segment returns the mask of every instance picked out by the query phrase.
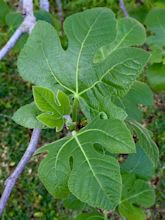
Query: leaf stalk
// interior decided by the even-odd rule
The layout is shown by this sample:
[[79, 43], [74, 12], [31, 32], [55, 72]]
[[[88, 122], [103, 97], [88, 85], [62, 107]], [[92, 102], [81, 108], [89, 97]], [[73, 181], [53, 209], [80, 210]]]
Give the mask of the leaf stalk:
[[73, 122], [77, 122], [78, 109], [79, 105], [79, 100], [76, 98], [74, 98], [73, 106], [72, 111], [72, 116]]

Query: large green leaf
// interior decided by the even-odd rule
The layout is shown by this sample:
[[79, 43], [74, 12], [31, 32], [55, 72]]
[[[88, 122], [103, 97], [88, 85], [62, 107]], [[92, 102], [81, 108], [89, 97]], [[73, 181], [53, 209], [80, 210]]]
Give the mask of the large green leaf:
[[[64, 31], [68, 39], [68, 46], [67, 50], [63, 50], [57, 33], [50, 24], [43, 22], [38, 22], [20, 55], [18, 62], [18, 66], [21, 76], [25, 79], [35, 84], [55, 89], [57, 85], [61, 87], [74, 95], [75, 98], [84, 98], [85, 94], [90, 91], [95, 92], [95, 90], [105, 97], [105, 94], [122, 96], [128, 91], [148, 60], [149, 54], [142, 49], [130, 47], [145, 42], [145, 34], [144, 29], [138, 22], [131, 18], [120, 20], [118, 25], [116, 27], [116, 20], [111, 10], [104, 8], [94, 8], [71, 16], [66, 19], [64, 23]], [[103, 46], [109, 44], [114, 48], [108, 54], [103, 61], [94, 59], [95, 53]], [[138, 31], [138, 37], [135, 37]]]
[[[39, 85], [48, 86], [53, 86], [51, 81], [55, 83], [57, 82], [66, 89], [74, 93], [82, 87], [91, 85], [95, 82], [97, 77], [95, 72], [92, 69], [92, 59], [96, 50], [104, 44], [112, 41], [115, 37], [116, 32], [115, 29], [115, 18], [113, 13], [108, 9], [99, 8], [97, 9], [87, 10], [84, 12], [73, 15], [67, 18], [64, 23], [64, 30], [68, 38], [69, 46], [65, 52], [62, 48], [57, 33], [52, 26], [44, 22], [38, 22], [24, 49], [21, 53], [18, 63], [20, 74], [27, 80]], [[84, 81], [85, 75], [89, 74], [89, 80]]]
[[63, 139], [48, 145], [38, 150], [38, 153], [48, 151], [48, 155], [41, 163], [39, 169], [39, 177], [49, 192], [56, 197], [65, 197], [69, 191], [80, 200], [92, 206], [109, 210], [115, 208], [120, 199], [121, 191], [120, 169], [117, 161], [114, 157], [97, 152], [94, 148], [94, 143], [101, 144], [105, 149], [107, 151], [111, 153], [130, 153], [135, 151], [135, 147], [130, 133], [122, 121], [112, 119], [103, 120], [99, 119], [92, 122], [78, 133], [74, 132], [72, 137]]
[[129, 121], [130, 126], [131, 124], [132, 129], [135, 133], [137, 135], [138, 141], [138, 142], [152, 163], [155, 168], [157, 167], [159, 159], [159, 153], [158, 148], [155, 143], [152, 139], [150, 134], [148, 130], [142, 126], [142, 125], [135, 121]]
[[165, 89], [165, 63], [164, 65], [160, 63], [158, 64], [154, 64], [149, 67], [147, 71], [147, 75], [148, 81], [152, 88], [156, 91], [164, 91]]

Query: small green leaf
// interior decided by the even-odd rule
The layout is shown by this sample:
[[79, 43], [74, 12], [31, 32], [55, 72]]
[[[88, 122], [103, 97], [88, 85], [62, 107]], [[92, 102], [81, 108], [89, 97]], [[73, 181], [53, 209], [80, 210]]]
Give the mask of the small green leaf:
[[130, 202], [124, 202], [126, 203], [121, 203], [123, 204], [119, 205], [118, 211], [119, 209], [119, 212], [122, 217], [126, 217], [127, 219], [128, 220], [146, 220], [146, 216], [145, 213], [142, 208], [137, 207], [132, 204], [128, 203]]
[[38, 120], [50, 128], [55, 128], [56, 126], [56, 130], [57, 132], [60, 131], [63, 127], [64, 123], [64, 119], [62, 118], [57, 119], [55, 115], [50, 113], [43, 113], [37, 116], [37, 118]]
[[24, 106], [23, 106], [15, 112], [12, 118], [16, 123], [27, 128], [44, 128], [44, 125], [37, 120], [36, 117], [40, 112], [37, 108], [34, 103], [30, 103], [32, 104], [28, 104]]
[[59, 90], [57, 94], [58, 101], [61, 107], [62, 107], [61, 111], [63, 115], [65, 115], [69, 114], [71, 110], [69, 97], [63, 92]]
[[146, 219], [145, 214], [142, 208], [147, 208], [153, 205], [155, 201], [155, 193], [153, 187], [146, 181], [142, 179], [138, 179], [134, 174], [123, 174], [122, 177], [123, 186], [122, 187], [122, 199], [118, 207], [120, 215], [127, 218], [129, 220], [134, 220], [132, 219], [139, 220], [144, 220]]
[[38, 10], [34, 12], [35, 18], [36, 16], [37, 21], [40, 20], [46, 21], [47, 22], [51, 24], [53, 24], [53, 16], [48, 12], [44, 10]]
[[153, 205], [155, 201], [155, 193], [153, 188], [146, 180], [135, 178], [137, 177], [133, 174], [123, 174], [122, 177], [123, 186], [122, 187], [122, 197], [121, 204], [127, 202], [138, 205], [142, 207], [147, 208]]
[[96, 213], [91, 214], [85, 213], [86, 214], [82, 214], [78, 216], [75, 220], [103, 220], [104, 218], [98, 214]]
[[56, 115], [60, 115], [59, 108], [59, 107], [55, 102], [55, 97], [53, 92], [49, 89], [43, 87], [39, 87], [35, 86], [34, 88], [33, 86], [33, 94], [35, 103], [39, 109], [40, 111], [47, 112], [54, 112], [58, 114]]
[[63, 127], [64, 123], [64, 115], [69, 114], [71, 110], [70, 105], [69, 97], [64, 93], [62, 91], [58, 91], [56, 100], [54, 93], [49, 89], [43, 87], [39, 87], [35, 86], [34, 88], [33, 86], [33, 94], [35, 102], [37, 106], [43, 113], [39, 115], [38, 115], [37, 119], [45, 125], [51, 128], [55, 128], [56, 126], [56, 131], [60, 131]]

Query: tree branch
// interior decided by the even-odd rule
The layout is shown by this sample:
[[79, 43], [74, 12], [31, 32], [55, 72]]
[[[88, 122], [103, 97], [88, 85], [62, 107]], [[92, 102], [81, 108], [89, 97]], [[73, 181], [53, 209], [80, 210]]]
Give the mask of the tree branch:
[[125, 14], [123, 15], [127, 17], [128, 16], [129, 16], [124, 3], [124, 0], [119, 0], [120, 8], [123, 12]]
[[[31, 138], [30, 142], [23, 156], [14, 171], [8, 178], [5, 182], [5, 186], [4, 190], [0, 199], [0, 217], [1, 217], [6, 205], [8, 200], [17, 180], [23, 171], [27, 163], [28, 163], [36, 149], [40, 135], [40, 129], [34, 129]], [[25, 17], [23, 22], [22, 23], [15, 32], [10, 39], [6, 44], [0, 51], [0, 60], [13, 48], [19, 38], [20, 38], [22, 34], [26, 32], [31, 33], [36, 21], [33, 12], [33, 1], [31, 0], [20, 0], [19, 8], [22, 12]], [[47, 11], [48, 9], [48, 5], [47, 6], [42, 4], [42, 9], [43, 9]], [[49, 3], [47, 0], [48, 4], [50, 4]]]
[[33, 4], [32, 0], [22, 0], [20, 1], [20, 5], [22, 12], [22, 13], [24, 16], [24, 20], [20, 26], [19, 26], [15, 32], [11, 37], [4, 47], [0, 50], [0, 59], [1, 61], [15, 45], [16, 43], [19, 39], [24, 33], [31, 33], [32, 30], [35, 24], [36, 19], [35, 18], [33, 12]]
[[49, 12], [49, 1], [47, 0], [40, 0], [40, 9], [42, 9], [48, 12]]
[[0, 202], [0, 216], [1, 216], [6, 205], [10, 195], [14, 187], [17, 180], [24, 169], [26, 165], [29, 161], [36, 149], [40, 135], [40, 129], [34, 129], [32, 134], [30, 142], [23, 156], [17, 166], [15, 170], [14, 171], [5, 182], [5, 188], [1, 197]]
[[62, 26], [63, 24], [64, 18], [63, 13], [62, 4], [61, 0], [56, 0], [56, 2], [58, 10], [58, 16], [61, 23]]

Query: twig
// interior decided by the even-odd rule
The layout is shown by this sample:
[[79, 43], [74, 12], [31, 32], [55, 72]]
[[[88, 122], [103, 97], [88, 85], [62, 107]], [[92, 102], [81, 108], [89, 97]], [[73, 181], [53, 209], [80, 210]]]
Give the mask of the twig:
[[56, 2], [58, 10], [58, 16], [62, 26], [63, 26], [64, 16], [63, 15], [62, 2], [61, 0], [56, 0]]
[[21, 26], [15, 31], [15, 32], [10, 39], [6, 44], [0, 51], [0, 60], [2, 60], [15, 45], [19, 38], [22, 36], [23, 32]]
[[49, 12], [49, 1], [47, 0], [40, 0], [40, 9], [42, 9], [48, 12]]
[[5, 182], [5, 188], [1, 197], [0, 202], [0, 216], [1, 216], [6, 205], [10, 195], [14, 187], [17, 180], [24, 169], [26, 165], [29, 161], [36, 149], [40, 135], [40, 129], [34, 129], [32, 134], [30, 142], [23, 156], [17, 166], [15, 170], [14, 171]]
[[[34, 129], [31, 138], [30, 142], [23, 156], [14, 171], [5, 182], [5, 186], [4, 190], [0, 199], [0, 217], [1, 217], [8, 200], [11, 193], [14, 187], [16, 182], [20, 175], [23, 171], [27, 163], [28, 163], [36, 149], [40, 135], [40, 129]], [[19, 8], [22, 12], [25, 17], [23, 22], [18, 28], [10, 39], [4, 47], [0, 51], [0, 60], [13, 48], [17, 41], [21, 36], [22, 34], [26, 32], [31, 33], [32, 30], [35, 24], [35, 18], [33, 14], [33, 1], [31, 0], [20, 0], [20, 3]], [[42, 9], [47, 10], [46, 6], [44, 7], [43, 5]]]
[[119, 0], [120, 8], [123, 12], [125, 14], [123, 15], [127, 17], [128, 16], [129, 16], [124, 3], [124, 0]]
[[32, 0], [21, 0], [21, 5], [22, 13], [24, 16], [24, 21], [22, 23], [11, 37], [4, 47], [0, 50], [0, 59], [1, 61], [15, 45], [16, 43], [23, 34], [24, 33], [31, 33], [32, 30], [35, 24], [35, 18], [33, 14], [33, 4]]

